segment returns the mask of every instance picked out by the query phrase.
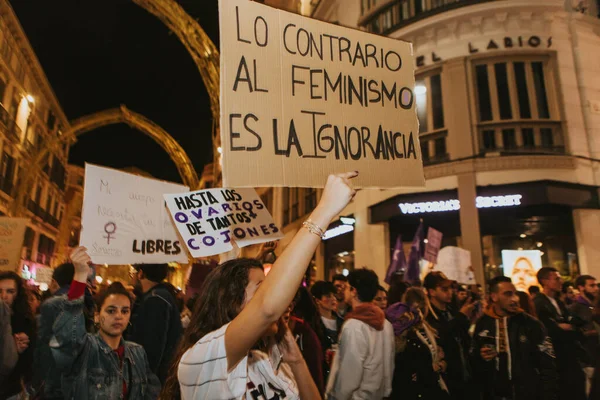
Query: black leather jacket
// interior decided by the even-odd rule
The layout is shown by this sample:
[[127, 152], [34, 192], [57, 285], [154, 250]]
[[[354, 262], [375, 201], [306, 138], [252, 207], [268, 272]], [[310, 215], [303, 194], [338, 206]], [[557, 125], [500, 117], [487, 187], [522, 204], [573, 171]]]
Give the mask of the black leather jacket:
[[[556, 400], [558, 390], [554, 350], [550, 339], [541, 323], [526, 313], [520, 313], [508, 318], [508, 332], [511, 360], [511, 378], [513, 400]], [[495, 343], [497, 334], [497, 319], [487, 314], [480, 318], [476, 325], [471, 352], [474, 373], [482, 395], [482, 399], [493, 399], [496, 380], [498, 375], [496, 360], [487, 361], [483, 360], [480, 355], [481, 347], [485, 344]]]

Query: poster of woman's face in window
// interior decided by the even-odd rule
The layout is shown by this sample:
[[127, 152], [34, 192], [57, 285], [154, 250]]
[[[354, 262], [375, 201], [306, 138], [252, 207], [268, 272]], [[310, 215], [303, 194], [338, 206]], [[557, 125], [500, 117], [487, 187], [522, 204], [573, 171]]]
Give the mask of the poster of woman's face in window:
[[539, 286], [536, 275], [538, 270], [542, 267], [541, 252], [538, 250], [502, 250], [502, 256], [504, 271], [504, 275], [510, 277], [517, 290], [527, 292], [530, 286]]

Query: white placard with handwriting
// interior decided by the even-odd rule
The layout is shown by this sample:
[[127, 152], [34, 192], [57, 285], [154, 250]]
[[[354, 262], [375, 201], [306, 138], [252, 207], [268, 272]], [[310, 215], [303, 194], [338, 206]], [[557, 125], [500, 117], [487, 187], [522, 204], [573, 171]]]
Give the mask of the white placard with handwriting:
[[114, 265], [131, 264], [176, 262], [187, 263], [188, 259], [184, 244], [179, 240], [163, 198], [164, 193], [187, 192], [189, 188], [182, 185], [161, 181], [90, 164], [86, 164], [81, 236], [80, 243], [87, 248], [93, 263]]

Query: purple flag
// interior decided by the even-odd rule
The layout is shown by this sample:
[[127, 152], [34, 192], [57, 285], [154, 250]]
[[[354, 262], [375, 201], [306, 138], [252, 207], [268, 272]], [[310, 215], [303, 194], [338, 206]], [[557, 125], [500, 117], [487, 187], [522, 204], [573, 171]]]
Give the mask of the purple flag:
[[405, 281], [410, 282], [417, 282], [420, 278], [420, 267], [419, 263], [421, 256], [421, 243], [423, 240], [423, 222], [422, 219], [413, 239], [409, 256], [407, 271], [405, 275]]
[[398, 235], [392, 258], [386, 274], [385, 281], [388, 285], [391, 284], [392, 279], [393, 275], [402, 270], [406, 270], [406, 257], [403, 250], [403, 245], [401, 235]]

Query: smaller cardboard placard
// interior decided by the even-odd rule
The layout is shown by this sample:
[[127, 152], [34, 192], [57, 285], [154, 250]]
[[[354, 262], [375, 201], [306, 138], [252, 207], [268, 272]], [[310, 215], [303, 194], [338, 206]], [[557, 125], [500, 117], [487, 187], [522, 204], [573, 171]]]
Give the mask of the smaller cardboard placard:
[[425, 249], [424, 259], [435, 264], [437, 261], [439, 251], [440, 251], [443, 234], [439, 231], [433, 228], [429, 227], [428, 230], [427, 241]]
[[25, 231], [28, 220], [24, 218], [0, 217], [0, 271], [16, 271], [19, 267]]
[[187, 255], [174, 228], [162, 197], [164, 193], [189, 190], [186, 186], [152, 179], [108, 168], [86, 164], [81, 236], [80, 243], [87, 248], [93, 263], [114, 265], [175, 262], [188, 263]]
[[54, 270], [51, 268], [38, 266], [35, 270], [35, 278], [34, 280], [39, 283], [44, 283], [49, 285], [51, 284]]
[[188, 193], [168, 194], [163, 195], [168, 208], [171, 213], [173, 220], [191, 255], [196, 258], [209, 256], [227, 252], [233, 249], [232, 241], [240, 248], [251, 245], [281, 239], [283, 235], [254, 189], [249, 188], [241, 189], [219, 189], [202, 190]]

